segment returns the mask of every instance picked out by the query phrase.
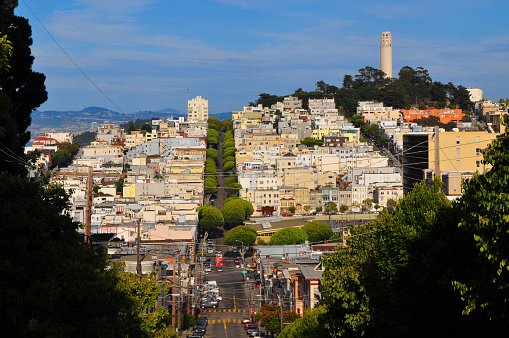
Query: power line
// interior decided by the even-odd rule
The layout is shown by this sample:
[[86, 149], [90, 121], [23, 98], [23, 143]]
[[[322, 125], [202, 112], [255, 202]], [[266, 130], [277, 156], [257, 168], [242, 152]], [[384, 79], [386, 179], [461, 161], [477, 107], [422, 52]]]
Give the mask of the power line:
[[102, 94], [102, 96], [106, 98], [117, 110], [127, 118], [131, 120], [107, 95], [98, 87], [95, 83], [81, 68], [57, 41], [37, 16], [28, 5], [25, 0], [22, 1], [28, 9], [36, 19], [42, 27], [51, 38], [54, 42], [67, 57], [81, 73], [93, 86], [98, 92]]

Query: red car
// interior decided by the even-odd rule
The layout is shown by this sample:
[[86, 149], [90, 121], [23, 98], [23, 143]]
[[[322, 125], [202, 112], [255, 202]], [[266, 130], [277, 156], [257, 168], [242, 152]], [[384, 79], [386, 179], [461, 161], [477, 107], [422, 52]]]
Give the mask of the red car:
[[280, 215], [284, 217], [285, 217], [290, 215], [288, 213], [284, 213]]

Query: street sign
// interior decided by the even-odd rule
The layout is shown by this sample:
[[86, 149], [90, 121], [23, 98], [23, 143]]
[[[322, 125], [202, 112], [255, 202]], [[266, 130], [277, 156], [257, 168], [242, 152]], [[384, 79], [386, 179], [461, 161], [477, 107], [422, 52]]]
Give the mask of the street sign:
[[254, 314], [254, 310], [251, 310], [251, 314]]
[[242, 273], [245, 274], [248, 272], [245, 270], [243, 270]]

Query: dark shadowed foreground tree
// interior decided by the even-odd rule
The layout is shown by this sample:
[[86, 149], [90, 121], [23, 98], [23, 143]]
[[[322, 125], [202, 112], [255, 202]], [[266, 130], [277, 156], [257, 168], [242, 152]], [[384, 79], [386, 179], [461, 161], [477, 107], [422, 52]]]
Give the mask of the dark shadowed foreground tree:
[[0, 246], [1, 286], [0, 306], [2, 329], [13, 337], [95, 337], [140, 337], [157, 336], [166, 332], [166, 314], [159, 312], [153, 316], [146, 315], [147, 304], [153, 305], [156, 299], [153, 289], [139, 288], [126, 281], [124, 273], [108, 267], [108, 260], [104, 249], [96, 249], [84, 244], [83, 238], [76, 232], [78, 225], [62, 212], [68, 204], [67, 196], [61, 188], [51, 186], [44, 190], [38, 182], [29, 182], [23, 178], [0, 172], [0, 235], [2, 239]]
[[464, 184], [464, 193], [458, 204], [458, 209], [461, 216], [460, 226], [474, 239], [479, 259], [479, 271], [468, 279], [459, 279], [455, 282], [455, 286], [461, 294], [465, 303], [464, 313], [474, 316], [482, 315], [487, 317], [493, 322], [509, 328], [509, 156], [509, 137], [508, 128], [509, 120], [505, 114], [503, 122], [506, 127], [506, 131], [503, 135], [488, 146], [484, 153], [484, 162], [493, 166], [486, 174], [476, 174]]
[[6, 72], [0, 73], [0, 91], [8, 96], [12, 106], [9, 112], [15, 123], [16, 132], [19, 143], [22, 146], [28, 142], [30, 138], [30, 132], [27, 130], [31, 122], [31, 112], [47, 100], [47, 94], [44, 83], [45, 79], [44, 74], [32, 71], [32, 66], [34, 58], [31, 54], [30, 46], [32, 45], [31, 28], [26, 18], [21, 17], [14, 15], [14, 10], [17, 6], [19, 2], [12, 0], [4, 0], [0, 2], [0, 32], [6, 35], [11, 42], [13, 49], [13, 53], [9, 60], [10, 69]]

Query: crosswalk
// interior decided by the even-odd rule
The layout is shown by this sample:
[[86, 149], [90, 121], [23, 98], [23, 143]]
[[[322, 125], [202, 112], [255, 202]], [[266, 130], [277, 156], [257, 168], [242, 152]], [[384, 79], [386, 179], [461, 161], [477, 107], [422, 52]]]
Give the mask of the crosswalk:
[[245, 313], [246, 311], [246, 309], [212, 309], [210, 310], [203, 310], [202, 313], [213, 313], [228, 312], [241, 313]]

